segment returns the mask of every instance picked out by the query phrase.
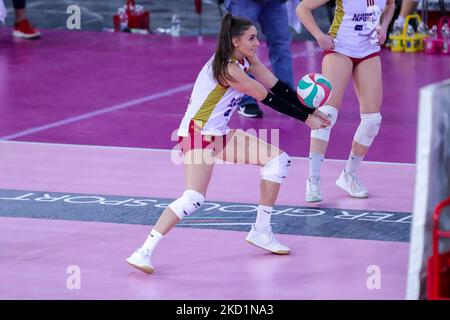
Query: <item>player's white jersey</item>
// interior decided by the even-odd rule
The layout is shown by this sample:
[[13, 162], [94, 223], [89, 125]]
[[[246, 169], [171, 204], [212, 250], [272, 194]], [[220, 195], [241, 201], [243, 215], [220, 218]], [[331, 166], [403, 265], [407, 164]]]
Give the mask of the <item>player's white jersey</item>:
[[[237, 108], [244, 94], [237, 91], [231, 87], [223, 87], [215, 80], [212, 70], [212, 65], [213, 57], [204, 65], [197, 78], [191, 95], [189, 104], [186, 112], [178, 130], [178, 136], [188, 136], [189, 126], [192, 119], [196, 125], [202, 129], [201, 133], [204, 135], [220, 136], [228, 133], [229, 129], [227, 125], [232, 115]], [[241, 69], [247, 72], [249, 67], [249, 63], [246, 58], [240, 62], [235, 59], [230, 60], [238, 65]]]
[[334, 51], [338, 52], [350, 57], [358, 58], [362, 58], [376, 52], [380, 51], [380, 47], [377, 43], [377, 35], [375, 29], [379, 24], [381, 15], [386, 5], [386, 0], [336, 0], [336, 6], [334, 19], [330, 28], [329, 33], [334, 39], [335, 47]]

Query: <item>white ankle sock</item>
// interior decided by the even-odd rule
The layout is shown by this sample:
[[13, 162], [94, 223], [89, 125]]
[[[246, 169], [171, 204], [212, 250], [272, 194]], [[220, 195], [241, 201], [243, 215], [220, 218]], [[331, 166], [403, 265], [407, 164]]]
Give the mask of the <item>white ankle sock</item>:
[[153, 251], [153, 250], [161, 239], [163, 239], [164, 236], [154, 229], [152, 229], [149, 235], [144, 243], [141, 248], [149, 251]]
[[324, 154], [316, 153], [310, 153], [309, 156], [309, 177], [320, 177], [320, 173], [321, 165], [324, 159]]
[[256, 220], [255, 225], [255, 229], [258, 230], [262, 230], [267, 228], [271, 225], [270, 224], [271, 215], [273, 207], [263, 206], [265, 205], [259, 205], [258, 207]]
[[351, 152], [348, 159], [345, 170], [345, 172], [352, 174], [356, 172], [360, 166], [364, 158], [364, 156], [360, 156], [355, 154], [352, 152]]

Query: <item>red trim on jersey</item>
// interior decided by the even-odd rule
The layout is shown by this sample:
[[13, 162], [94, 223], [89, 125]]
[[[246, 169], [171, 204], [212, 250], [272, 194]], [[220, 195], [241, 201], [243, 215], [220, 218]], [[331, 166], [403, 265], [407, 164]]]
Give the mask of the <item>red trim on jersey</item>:
[[[367, 56], [360, 58], [349, 57], [347, 56], [352, 62], [354, 67], [358, 64], [365, 60], [369, 59], [373, 57], [379, 56], [380, 54], [379, 52], [375, 52]], [[337, 52], [329, 50], [325, 50], [323, 53], [323, 56], [333, 53], [337, 53]]]
[[[220, 136], [201, 135], [202, 128], [196, 124], [192, 119], [189, 124], [189, 130], [188, 132], [189, 136], [187, 137], [179, 136], [179, 144], [181, 152], [185, 155], [189, 150], [200, 149], [206, 150], [207, 149], [212, 150], [218, 152], [225, 148], [227, 142], [226, 135]], [[218, 148], [220, 150], [215, 150]]]

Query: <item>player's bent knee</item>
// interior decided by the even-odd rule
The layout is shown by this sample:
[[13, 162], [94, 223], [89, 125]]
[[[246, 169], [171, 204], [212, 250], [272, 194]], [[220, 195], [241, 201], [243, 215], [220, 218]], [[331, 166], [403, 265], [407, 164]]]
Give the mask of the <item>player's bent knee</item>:
[[381, 123], [382, 117], [380, 113], [361, 114], [361, 121], [354, 136], [354, 140], [358, 143], [369, 148], [372, 144], [374, 139], [378, 134]]
[[186, 190], [181, 197], [176, 200], [169, 205], [169, 208], [181, 219], [186, 216], [188, 216], [197, 210], [201, 206], [205, 199], [205, 197], [200, 193], [194, 190]]
[[337, 119], [338, 113], [338, 109], [330, 105], [325, 105], [321, 107], [318, 110], [328, 115], [329, 120], [330, 118], [331, 125], [325, 128], [315, 130], [311, 130], [311, 134], [310, 137], [326, 141], [328, 142], [329, 140], [332, 127], [335, 125]]
[[263, 167], [261, 169], [261, 173], [262, 179], [273, 182], [281, 184], [284, 178], [287, 176], [289, 168], [291, 165], [291, 159], [287, 153], [283, 152], [282, 154], [271, 160]]

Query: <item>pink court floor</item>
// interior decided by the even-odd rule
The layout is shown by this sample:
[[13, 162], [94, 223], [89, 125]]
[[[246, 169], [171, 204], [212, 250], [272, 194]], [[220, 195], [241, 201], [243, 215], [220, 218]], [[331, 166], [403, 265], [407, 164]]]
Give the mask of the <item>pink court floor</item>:
[[[258, 199], [259, 167], [217, 164], [206, 201], [222, 204], [219, 210], [211, 209], [208, 214], [222, 216], [216, 223], [202, 223], [201, 216], [196, 217], [198, 224], [178, 226], [161, 243], [153, 257], [156, 272], [149, 276], [129, 267], [124, 260], [147, 236], [151, 223], [137, 223], [133, 218], [146, 219], [145, 211], [137, 217], [131, 207], [115, 206], [112, 200], [101, 208], [75, 201], [73, 196], [148, 199], [176, 199], [183, 191], [183, 167], [172, 162], [173, 134], [185, 110], [197, 73], [214, 51], [215, 39], [210, 38], [150, 36], [86, 32], [47, 31], [40, 41], [23, 41], [11, 38], [7, 29], [0, 30], [0, 299], [338, 299], [405, 299], [408, 240], [397, 235], [408, 230], [408, 219], [390, 220], [382, 216], [412, 213], [414, 184], [418, 94], [422, 86], [448, 78], [450, 74], [450, 60], [444, 56], [398, 53], [382, 50], [384, 87], [382, 128], [361, 169], [361, 178], [370, 190], [370, 198], [363, 200], [350, 198], [337, 188], [334, 182], [345, 164], [359, 119], [358, 104], [351, 84], [348, 88], [338, 122], [334, 128], [323, 170], [323, 202], [312, 205], [304, 201], [305, 183], [308, 171], [309, 130], [302, 124], [263, 107], [263, 119], [249, 119], [234, 115], [229, 126], [246, 130], [279, 129], [280, 147], [293, 157], [293, 168], [281, 189], [277, 205], [293, 209], [283, 219], [296, 219], [300, 228], [288, 228], [279, 220], [279, 238], [292, 249], [290, 256], [274, 256], [246, 244], [244, 240], [249, 226], [248, 221], [225, 224], [224, 203], [240, 206], [256, 205]], [[299, 79], [304, 73], [320, 71], [322, 53], [313, 42], [293, 42], [294, 75]], [[372, 289], [367, 283], [374, 265], [381, 271], [381, 288]], [[73, 290], [68, 283], [73, 265], [79, 269], [81, 287]], [[319, 220], [305, 220], [301, 210], [323, 212], [321, 219], [331, 218], [319, 226]], [[262, 44], [261, 57], [268, 65], [267, 48]], [[120, 222], [107, 218], [112, 213], [120, 215]], [[40, 194], [38, 202], [30, 194]], [[79, 218], [89, 210], [88, 218]]]

